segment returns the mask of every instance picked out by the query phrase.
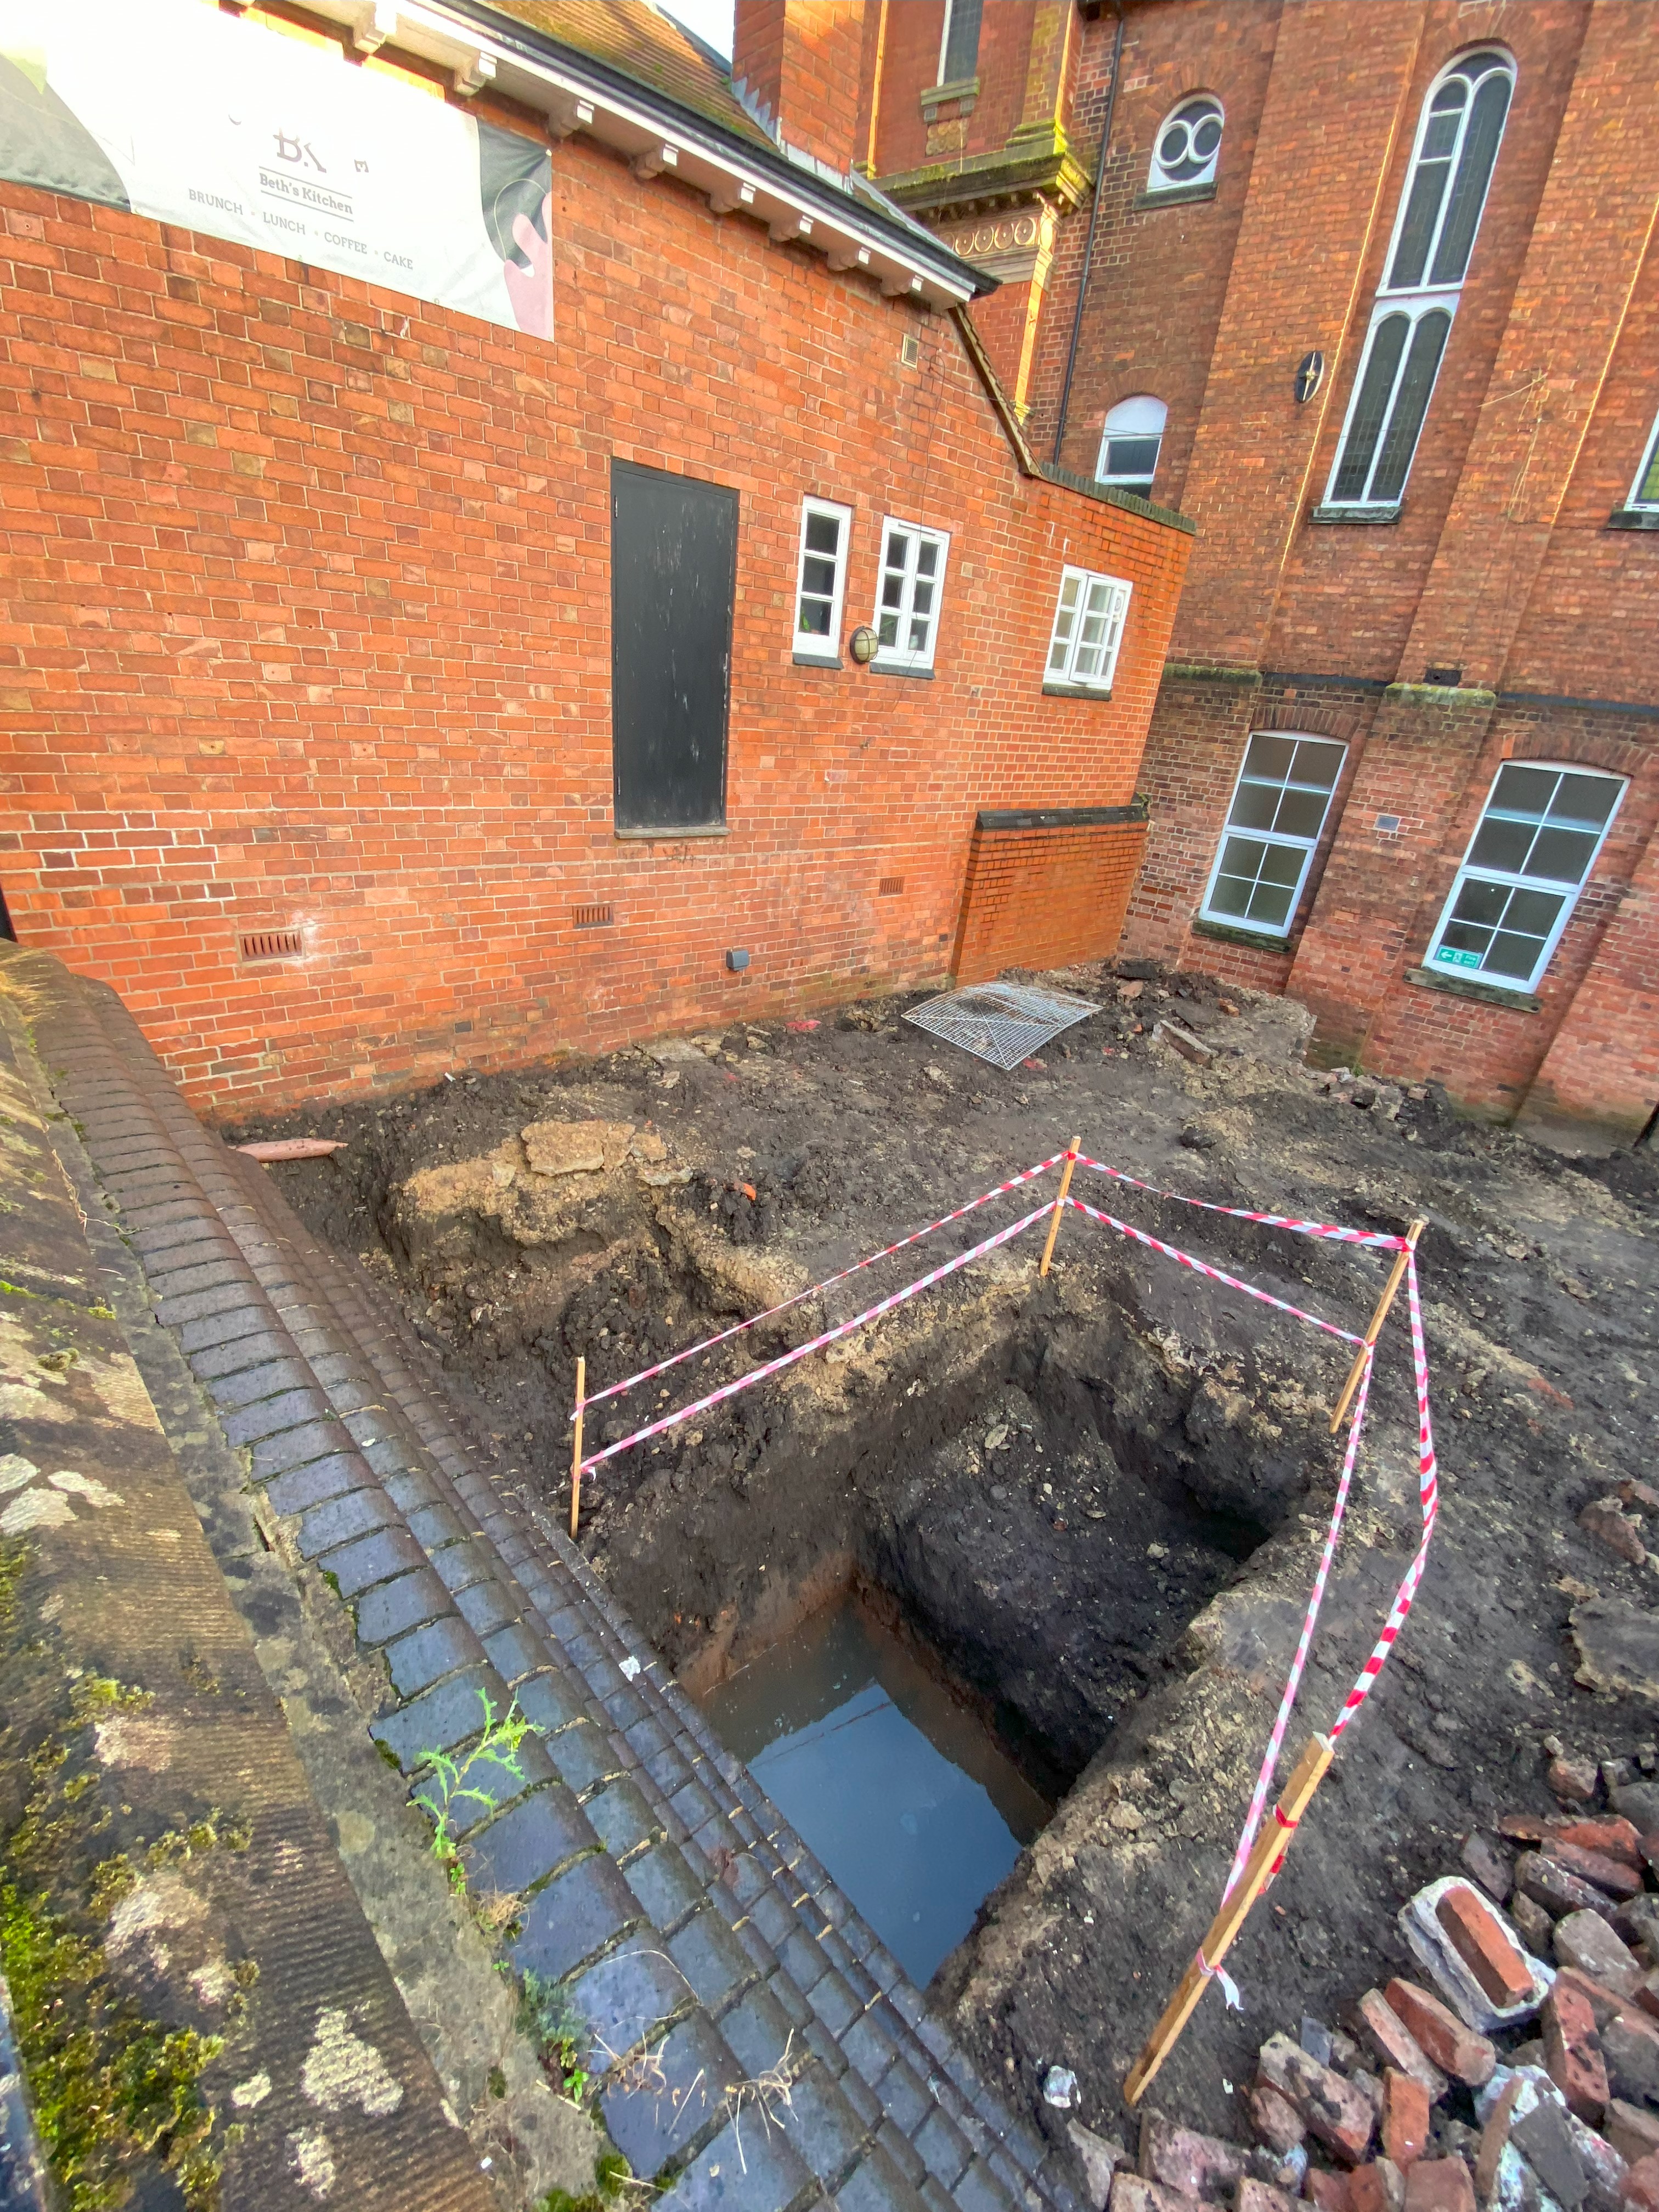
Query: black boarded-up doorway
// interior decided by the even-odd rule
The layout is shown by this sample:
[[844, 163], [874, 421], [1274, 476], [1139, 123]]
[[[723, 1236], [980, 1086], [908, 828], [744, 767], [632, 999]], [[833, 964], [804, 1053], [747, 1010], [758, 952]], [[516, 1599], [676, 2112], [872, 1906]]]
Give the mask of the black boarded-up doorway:
[[613, 754], [615, 822], [617, 830], [674, 830], [723, 826], [738, 495], [727, 488], [613, 460], [611, 473], [612, 549]]

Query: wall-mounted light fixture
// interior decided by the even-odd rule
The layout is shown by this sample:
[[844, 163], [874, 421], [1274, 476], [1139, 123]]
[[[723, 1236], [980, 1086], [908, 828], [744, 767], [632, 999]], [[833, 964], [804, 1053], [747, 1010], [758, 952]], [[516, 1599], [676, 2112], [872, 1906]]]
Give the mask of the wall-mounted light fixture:
[[875, 631], [869, 625], [860, 625], [854, 630], [848, 640], [848, 649], [854, 661], [860, 665], [866, 665], [872, 659], [877, 648], [878, 641]]
[[1294, 396], [1297, 404], [1304, 404], [1316, 393], [1322, 384], [1325, 368], [1325, 359], [1322, 351], [1311, 350], [1304, 356], [1297, 368], [1294, 383]]

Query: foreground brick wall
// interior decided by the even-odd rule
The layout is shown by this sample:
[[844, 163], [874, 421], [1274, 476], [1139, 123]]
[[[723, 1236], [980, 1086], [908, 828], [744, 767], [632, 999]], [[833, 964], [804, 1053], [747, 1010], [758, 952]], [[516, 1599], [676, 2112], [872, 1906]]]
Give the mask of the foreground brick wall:
[[1146, 828], [1136, 808], [1046, 811], [1008, 816], [981, 816], [975, 830], [951, 969], [960, 985], [986, 980], [1012, 966], [1044, 969], [1107, 957], [1118, 945], [1127, 902], [1144, 848]]
[[[949, 961], [977, 808], [1130, 800], [1190, 539], [1167, 526], [1021, 475], [954, 325], [892, 302], [665, 179], [646, 185], [580, 136], [553, 153], [556, 340], [551, 346], [295, 264], [20, 186], [0, 193], [0, 423], [3, 885], [19, 937], [118, 987], [194, 1100], [225, 1111], [735, 1017], [874, 983], [938, 979]], [[612, 455], [734, 486], [741, 501], [725, 835], [620, 842], [611, 825], [609, 473]], [[883, 515], [923, 520], [952, 532], [934, 680], [794, 667], [790, 632], [801, 496], [811, 492], [854, 508], [847, 628], [872, 616]], [[1111, 701], [1044, 697], [1042, 669], [1064, 561], [1128, 577], [1136, 587]], [[238, 959], [241, 933], [297, 928], [304, 956], [271, 966]], [[577, 907], [611, 904], [611, 927], [578, 931]], [[745, 977], [724, 971], [727, 946], [750, 951]]]

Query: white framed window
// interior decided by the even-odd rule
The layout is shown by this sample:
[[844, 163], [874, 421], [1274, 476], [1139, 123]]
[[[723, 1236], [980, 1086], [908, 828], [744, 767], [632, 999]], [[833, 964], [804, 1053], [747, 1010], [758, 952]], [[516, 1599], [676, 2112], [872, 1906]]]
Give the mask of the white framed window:
[[1327, 494], [1329, 505], [1393, 507], [1401, 501], [1466, 276], [1513, 92], [1516, 66], [1508, 53], [1486, 48], [1460, 58], [1439, 75], [1425, 99], [1403, 197]]
[[1105, 417], [1096, 474], [1098, 481], [1150, 499], [1167, 420], [1167, 405], [1152, 396], [1142, 394], [1122, 400], [1111, 408]]
[[982, 0], [946, 0], [940, 47], [938, 82], [955, 84], [967, 82], [975, 76], [981, 23]]
[[1288, 733], [1259, 732], [1251, 734], [1200, 910], [1203, 918], [1280, 938], [1289, 933], [1346, 756], [1346, 746], [1339, 741]]
[[874, 624], [878, 640], [872, 665], [919, 672], [933, 667], [940, 602], [949, 545], [949, 534], [890, 518], [884, 522], [882, 564]]
[[1067, 565], [1063, 570], [1045, 672], [1045, 684], [1110, 692], [1132, 590], [1129, 582]]
[[1211, 95], [1194, 95], [1183, 100], [1165, 118], [1156, 137], [1146, 189], [1149, 193], [1190, 188], [1213, 181], [1224, 131], [1224, 112], [1221, 102]]
[[1428, 949], [1424, 965], [1431, 971], [1466, 975], [1514, 990], [1532, 991], [1548, 965], [1620, 803], [1626, 785], [1620, 776], [1566, 765], [1510, 762], [1500, 768]]
[[1659, 510], [1659, 421], [1656, 421], [1647, 449], [1632, 489], [1627, 504], [1631, 508], [1641, 510]]
[[813, 498], [803, 501], [793, 642], [797, 659], [818, 659], [833, 664], [839, 657], [847, 567], [852, 516], [849, 507]]

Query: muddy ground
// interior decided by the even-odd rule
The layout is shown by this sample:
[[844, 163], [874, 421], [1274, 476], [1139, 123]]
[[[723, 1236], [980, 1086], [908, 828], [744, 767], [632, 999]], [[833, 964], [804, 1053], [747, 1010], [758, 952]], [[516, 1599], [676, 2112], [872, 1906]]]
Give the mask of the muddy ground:
[[[1576, 1525], [1589, 1499], [1652, 1470], [1659, 1159], [1650, 1150], [1576, 1162], [1455, 1118], [1441, 1096], [1338, 1081], [1304, 1066], [1306, 1017], [1293, 1005], [1129, 963], [1063, 973], [1101, 1011], [1006, 1076], [907, 1024], [903, 1001], [866, 1002], [805, 1025], [775, 1022], [300, 1114], [233, 1134], [343, 1137], [332, 1159], [272, 1170], [310, 1225], [392, 1285], [498, 1456], [502, 1479], [565, 1510], [575, 1356], [586, 1355], [590, 1393], [838, 1269], [1082, 1134], [1085, 1152], [1194, 1197], [1399, 1232], [1416, 1215], [1442, 1474], [1442, 1519], [1416, 1613], [1305, 1823], [1285, 1873], [1231, 1955], [1245, 2015], [1207, 1996], [1152, 2100], [1235, 2133], [1260, 2039], [1409, 1966], [1393, 1917], [1414, 1887], [1455, 1863], [1457, 1837], [1508, 1808], [1547, 1810], [1545, 1747], [1628, 1756], [1653, 1741], [1659, 1683], [1637, 1668], [1620, 1694], [1586, 1681], [1571, 1614], [1650, 1620], [1656, 1568], [1621, 1561]], [[1346, 1347], [1070, 1215], [1050, 1278], [1039, 1282], [1040, 1228], [852, 1339], [605, 1465], [586, 1486], [583, 1546], [694, 1691], [856, 1578], [913, 1631], [1059, 1808], [932, 1991], [994, 2076], [1052, 2130], [1039, 2084], [1055, 2061], [1077, 2070], [1085, 2123], [1117, 2133], [1121, 2077], [1213, 1911], [1295, 1641], [1340, 1464], [1325, 1417], [1347, 1365]], [[1290, 1744], [1334, 1718], [1418, 1540], [1415, 1420], [1402, 1304], [1384, 1339], [1354, 1498]], [[1362, 1328], [1386, 1271], [1382, 1256], [1195, 1212], [1079, 1171], [1079, 1194], [1350, 1328]], [[702, 1358], [588, 1411], [590, 1449], [801, 1342], [1039, 1202], [1052, 1176]], [[1171, 1015], [1208, 1042], [1216, 1057], [1194, 1067], [1151, 1036]]]

